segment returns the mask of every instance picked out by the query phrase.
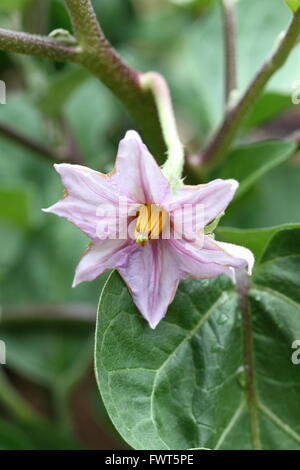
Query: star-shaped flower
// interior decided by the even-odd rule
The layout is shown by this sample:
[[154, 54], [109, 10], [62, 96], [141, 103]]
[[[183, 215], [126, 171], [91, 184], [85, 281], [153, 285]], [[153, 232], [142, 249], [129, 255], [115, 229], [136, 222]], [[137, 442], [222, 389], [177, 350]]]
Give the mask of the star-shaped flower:
[[210, 236], [204, 234], [204, 228], [222, 214], [232, 199], [238, 186], [235, 180], [214, 180], [209, 183], [196, 186], [182, 186], [174, 193], [162, 171], [136, 132], [130, 130], [120, 144], [114, 171], [107, 175], [79, 165], [57, 164], [54, 169], [60, 174], [65, 190], [65, 198], [44, 211], [56, 214], [67, 219], [83, 231], [93, 241], [77, 266], [73, 287], [84, 281], [92, 281], [104, 272], [113, 268], [117, 269], [127, 285], [136, 305], [153, 329], [164, 316], [175, 295], [179, 281], [189, 276], [200, 278], [209, 278], [224, 274], [230, 276], [234, 281], [234, 270], [247, 267], [250, 272], [254, 261], [252, 253], [243, 247], [214, 241]]

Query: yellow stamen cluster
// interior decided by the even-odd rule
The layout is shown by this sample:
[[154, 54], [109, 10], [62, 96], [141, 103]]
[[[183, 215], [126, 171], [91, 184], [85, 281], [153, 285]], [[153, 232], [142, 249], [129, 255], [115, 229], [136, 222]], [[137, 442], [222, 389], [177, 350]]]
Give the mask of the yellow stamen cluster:
[[168, 218], [167, 213], [163, 209], [158, 206], [149, 204], [143, 204], [139, 209], [138, 217], [135, 230], [135, 241], [141, 245], [141, 246], [145, 246], [148, 242], [150, 240], [158, 239], [160, 234], [161, 234]]

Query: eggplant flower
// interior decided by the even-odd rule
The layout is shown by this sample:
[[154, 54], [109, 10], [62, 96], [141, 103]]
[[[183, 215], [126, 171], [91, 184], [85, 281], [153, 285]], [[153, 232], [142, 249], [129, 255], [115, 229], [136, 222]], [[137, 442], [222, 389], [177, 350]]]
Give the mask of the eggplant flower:
[[196, 186], [181, 186], [174, 192], [159, 166], [135, 131], [129, 131], [120, 143], [114, 171], [106, 175], [83, 166], [62, 163], [55, 166], [65, 188], [65, 197], [44, 211], [56, 214], [67, 219], [84, 232], [93, 241], [79, 263], [76, 270], [73, 287], [84, 281], [92, 281], [107, 270], [117, 269], [127, 285], [137, 307], [153, 329], [165, 315], [174, 297], [179, 281], [189, 276], [196, 278], [209, 278], [224, 274], [234, 280], [235, 269], [247, 268], [250, 273], [254, 262], [253, 254], [245, 248], [215, 241], [211, 236], [205, 234], [205, 227], [221, 215], [232, 199], [238, 186], [235, 180], [216, 180]]

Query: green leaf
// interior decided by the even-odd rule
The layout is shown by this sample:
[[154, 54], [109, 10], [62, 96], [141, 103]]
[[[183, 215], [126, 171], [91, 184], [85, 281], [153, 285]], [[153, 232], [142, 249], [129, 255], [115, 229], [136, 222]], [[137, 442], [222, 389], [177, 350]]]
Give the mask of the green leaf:
[[299, 9], [300, 5], [300, 0], [285, 0], [285, 1], [290, 8], [294, 13]]
[[0, 223], [0, 246], [6, 247], [0, 251], [0, 275], [2, 275], [2, 271], [6, 272], [5, 271], [12, 267], [17, 260], [21, 255], [24, 248], [25, 241], [25, 237], [23, 233], [19, 230], [7, 224]]
[[300, 178], [300, 169], [295, 158], [287, 161], [266, 173], [264, 177], [257, 181], [255, 185], [241, 198], [228, 207], [222, 221], [222, 226], [245, 228], [270, 227], [280, 225], [292, 223], [298, 223], [300, 219], [299, 192]]
[[22, 229], [27, 228], [31, 225], [32, 217], [32, 212], [33, 193], [29, 188], [25, 189], [17, 187], [14, 188], [10, 187], [2, 187], [0, 190], [0, 203], [1, 209], [0, 220], [7, 222], [17, 227]]
[[218, 227], [215, 232], [218, 240], [226, 242], [243, 246], [251, 250], [255, 257], [257, 262], [259, 262], [267, 245], [276, 233], [289, 228], [300, 228], [300, 224], [288, 224], [279, 226], [257, 229], [239, 229], [228, 227]]
[[30, 440], [30, 439], [25, 432], [21, 430], [16, 426], [12, 424], [7, 422], [0, 418], [0, 450], [27, 450], [35, 448]]
[[[186, 449], [203, 447], [217, 449], [249, 449], [255, 447], [266, 449], [300, 449], [300, 409], [298, 405], [300, 398], [300, 368], [291, 362], [293, 340], [300, 339], [300, 278], [299, 274], [300, 252], [300, 228], [280, 230], [271, 239], [254, 274], [249, 296], [252, 329], [245, 320], [247, 314], [241, 307], [239, 296], [228, 279], [224, 277], [208, 280], [190, 279], [182, 282], [165, 318], [154, 331], [150, 329], [133, 304], [127, 288], [116, 272], [111, 275], [101, 296], [97, 325], [95, 358], [97, 379], [104, 403], [115, 426], [126, 441], [135, 449]], [[253, 344], [250, 366], [254, 375], [254, 396], [248, 381], [243, 352], [245, 344]]]
[[257, 127], [263, 124], [268, 122], [286, 110], [291, 106], [291, 97], [282, 95], [278, 93], [267, 92], [260, 96], [255, 104], [254, 108], [251, 109], [249, 114], [243, 126], [245, 129], [249, 129]]
[[50, 115], [57, 115], [62, 111], [65, 104], [72, 95], [77, 89], [89, 76], [88, 72], [84, 69], [74, 67], [60, 72], [50, 83], [47, 88], [40, 93], [36, 99], [36, 103], [42, 111]]
[[0, 337], [7, 345], [7, 363], [11, 369], [37, 383], [52, 388], [67, 390], [83, 376], [92, 358], [92, 331], [89, 323], [58, 319], [52, 321], [48, 319], [34, 319], [30, 315], [26, 317], [15, 321], [8, 316], [3, 319], [0, 326]]
[[25, 7], [29, 2], [29, 0], [1, 0], [0, 10], [8, 11], [9, 12], [13, 10], [17, 10], [24, 9]]
[[80, 448], [77, 442], [67, 433], [50, 424], [46, 423], [42, 425], [37, 425], [27, 426], [8, 422], [0, 418], [0, 450], [75, 450]]
[[56, 426], [51, 423], [46, 423], [42, 425], [20, 426], [20, 429], [25, 431], [27, 436], [29, 437], [32, 443], [33, 443], [31, 447], [35, 450], [79, 450], [82, 446], [73, 438], [72, 432], [68, 432]]
[[270, 170], [279, 165], [290, 157], [296, 149], [296, 145], [294, 143], [286, 141], [267, 141], [265, 142], [252, 144], [235, 149], [229, 154], [224, 165], [217, 173], [217, 177], [222, 178], [235, 178], [240, 184], [235, 196], [235, 200], [239, 199], [247, 191], [261, 178]]

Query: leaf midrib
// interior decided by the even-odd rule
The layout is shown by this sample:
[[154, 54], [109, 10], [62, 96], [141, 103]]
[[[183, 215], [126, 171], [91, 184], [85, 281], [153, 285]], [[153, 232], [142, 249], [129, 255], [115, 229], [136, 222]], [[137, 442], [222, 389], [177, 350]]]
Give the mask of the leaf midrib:
[[159, 376], [166, 365], [175, 355], [181, 347], [184, 344], [191, 339], [209, 318], [218, 306], [224, 301], [237, 294], [234, 290], [228, 290], [223, 292], [196, 324], [195, 326], [189, 333], [176, 347], [173, 351], [157, 370], [154, 379], [153, 386], [150, 398], [151, 407], [150, 408], [150, 412], [151, 420], [157, 432], [159, 438], [164, 442], [164, 441], [160, 434], [158, 425], [157, 425], [154, 413], [154, 397], [157, 386], [157, 383]]

